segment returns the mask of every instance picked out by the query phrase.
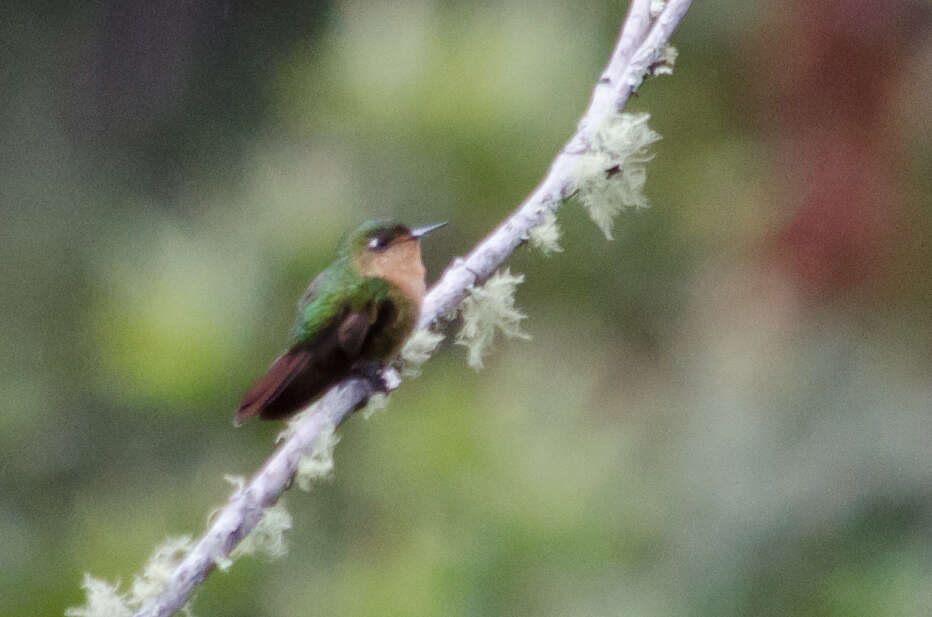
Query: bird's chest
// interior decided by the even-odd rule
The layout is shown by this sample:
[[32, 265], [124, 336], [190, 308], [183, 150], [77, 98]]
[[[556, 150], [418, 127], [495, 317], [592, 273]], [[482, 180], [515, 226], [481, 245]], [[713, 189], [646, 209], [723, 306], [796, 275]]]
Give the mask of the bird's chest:
[[373, 325], [371, 332], [362, 351], [362, 355], [371, 359], [385, 360], [397, 353], [404, 341], [413, 330], [419, 317], [420, 305], [400, 290], [395, 289], [389, 292], [384, 300], [380, 303], [377, 320]]

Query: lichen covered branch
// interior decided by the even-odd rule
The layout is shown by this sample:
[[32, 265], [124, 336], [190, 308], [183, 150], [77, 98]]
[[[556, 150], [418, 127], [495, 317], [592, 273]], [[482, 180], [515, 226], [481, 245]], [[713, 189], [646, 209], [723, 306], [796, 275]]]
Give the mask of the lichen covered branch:
[[[669, 0], [664, 4], [649, 0], [633, 0], [611, 58], [594, 89], [591, 102], [574, 135], [553, 162], [547, 174], [531, 195], [466, 257], [453, 261], [425, 298], [418, 328], [426, 329], [443, 316], [455, 310], [470, 291], [482, 287], [520, 244], [534, 237], [533, 230], [541, 224], [554, 225], [552, 215], [566, 198], [592, 189], [592, 177], [604, 175], [610, 181], [615, 166], [623, 167], [626, 162], [604, 145], [606, 127], [611, 127], [631, 93], [636, 90], [652, 68], [673, 55], [664, 51], [668, 39], [689, 6], [692, 0]], [[101, 610], [110, 610], [109, 614], [126, 614], [135, 609], [135, 617], [167, 617], [184, 607], [194, 590], [215, 567], [226, 567], [236, 546], [258, 525], [268, 507], [273, 506], [292, 481], [304, 457], [321, 457], [316, 447], [332, 447], [332, 441], [322, 446], [320, 436], [328, 434], [374, 393], [373, 385], [365, 379], [353, 377], [343, 381], [303, 414], [279, 448], [248, 483], [234, 491], [226, 504], [213, 518], [207, 531], [175, 566], [161, 591], [147, 598], [136, 598], [129, 609], [114, 612], [113, 606], [125, 606], [114, 590], [90, 578], [86, 583], [89, 592], [87, 608], [71, 609], [73, 615], [97, 617], [93, 600], [99, 597]], [[643, 155], [636, 146], [624, 150], [639, 160]], [[595, 169], [579, 162], [593, 160], [593, 156], [601, 157]], [[425, 360], [433, 348], [425, 344], [420, 352]], [[556, 247], [555, 230], [547, 229]], [[396, 378], [389, 388], [398, 386]]]

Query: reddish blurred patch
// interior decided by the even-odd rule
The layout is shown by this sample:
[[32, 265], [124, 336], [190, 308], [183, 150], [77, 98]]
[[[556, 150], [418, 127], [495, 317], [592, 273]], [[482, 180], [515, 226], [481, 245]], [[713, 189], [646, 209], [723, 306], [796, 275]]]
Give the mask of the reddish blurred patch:
[[792, 214], [784, 228], [771, 239], [765, 253], [769, 265], [781, 268], [811, 300], [830, 299], [854, 286], [878, 283], [889, 275], [889, 258], [895, 251], [906, 216], [900, 169], [904, 166], [906, 154], [898, 141], [898, 126], [902, 120], [890, 102], [908, 74], [907, 68], [925, 26], [929, 25], [929, 12], [920, 3], [903, 0], [795, 0], [776, 4], [753, 45], [758, 67], [766, 67], [761, 118], [777, 144], [777, 169]]

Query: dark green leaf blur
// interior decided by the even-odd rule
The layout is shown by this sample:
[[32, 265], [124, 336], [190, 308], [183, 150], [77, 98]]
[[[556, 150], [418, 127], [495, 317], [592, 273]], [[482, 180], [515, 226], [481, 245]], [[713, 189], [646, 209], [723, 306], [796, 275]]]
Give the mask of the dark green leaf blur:
[[[480, 374], [466, 367], [464, 348], [448, 344], [392, 397], [389, 410], [344, 424], [333, 481], [285, 496], [295, 524], [282, 560], [243, 557], [228, 573], [214, 572], [197, 594], [193, 610], [202, 617], [405, 616], [870, 617], [932, 615], [932, 207], [932, 10], [921, 0], [792, 0], [776, 3], [696, 0], [673, 40], [681, 52], [673, 76], [648, 80], [628, 109], [652, 113], [651, 126], [664, 136], [648, 169], [649, 209], [621, 213], [608, 243], [577, 203], [559, 211], [565, 252], [546, 257], [522, 247], [508, 265], [528, 278], [516, 295], [533, 341], [500, 341]], [[104, 0], [97, 2], [6, 3], [0, 13], [0, 616], [53, 616], [83, 602], [83, 572], [126, 585], [166, 535], [198, 534], [229, 492], [223, 474], [251, 474], [270, 453], [279, 424], [254, 422], [234, 430], [230, 424], [241, 395], [285, 345], [296, 300], [312, 276], [329, 262], [341, 233], [368, 217], [395, 216], [413, 225], [448, 220], [451, 225], [424, 241], [429, 279], [478, 241], [531, 191], [577, 122], [617, 36], [624, 2], [286, 2]]]

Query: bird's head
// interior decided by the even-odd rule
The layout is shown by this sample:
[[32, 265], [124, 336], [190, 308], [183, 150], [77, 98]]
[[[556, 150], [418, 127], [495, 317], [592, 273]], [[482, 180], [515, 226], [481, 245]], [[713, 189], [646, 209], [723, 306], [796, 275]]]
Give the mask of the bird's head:
[[423, 296], [425, 271], [421, 258], [420, 239], [427, 234], [441, 227], [447, 223], [433, 224], [411, 229], [396, 221], [367, 221], [350, 233], [343, 244], [343, 254], [351, 259], [355, 270], [364, 276], [380, 278], [412, 292], [413, 295]]

